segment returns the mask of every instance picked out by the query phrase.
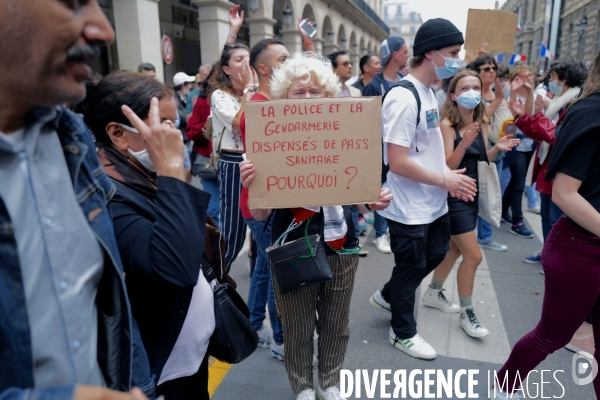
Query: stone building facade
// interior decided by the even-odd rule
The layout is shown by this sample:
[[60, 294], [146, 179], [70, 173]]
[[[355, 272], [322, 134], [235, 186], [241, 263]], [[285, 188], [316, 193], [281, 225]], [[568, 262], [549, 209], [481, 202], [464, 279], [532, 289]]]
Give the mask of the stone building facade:
[[[94, 70], [102, 74], [118, 69], [135, 70], [141, 62], [151, 62], [157, 69], [157, 76], [169, 83], [176, 72], [183, 71], [189, 74], [195, 74], [201, 64], [212, 64], [218, 60], [229, 30], [228, 11], [234, 4], [240, 4], [245, 13], [245, 21], [236, 41], [251, 46], [263, 38], [280, 37], [290, 52], [303, 51], [301, 37], [296, 29], [297, 17], [310, 18], [316, 26], [318, 33], [313, 39], [318, 53], [325, 54], [344, 48], [349, 52], [354, 63], [354, 73], [358, 75], [358, 61], [362, 55], [371, 52], [378, 53], [380, 44], [389, 35], [389, 29], [382, 19], [383, 9], [383, 0], [241, 0], [235, 3], [224, 0], [97, 0], [116, 31], [116, 41], [103, 51], [101, 59], [93, 66]], [[170, 65], [165, 65], [162, 60], [161, 49], [161, 38], [164, 33], [173, 41], [174, 59]]]
[[[521, 12], [522, 32], [516, 32], [514, 53], [527, 55], [527, 64], [532, 65], [539, 61], [545, 64], [546, 60], [539, 58], [541, 42], [548, 43], [551, 24], [547, 24], [554, 10], [558, 7], [560, 14], [556, 46], [553, 50], [556, 57], [561, 58], [570, 57], [584, 61], [592, 61], [600, 50], [600, 31], [599, 20], [600, 0], [508, 0], [502, 5], [501, 10], [517, 13]], [[547, 29], [544, 29], [545, 24], [549, 25]]]
[[398, 36], [403, 38], [406, 42], [408, 46], [410, 55], [412, 56], [412, 49], [416, 33], [423, 22], [420, 14], [415, 11], [404, 2], [397, 0], [384, 0], [384, 21], [390, 29], [390, 36]]

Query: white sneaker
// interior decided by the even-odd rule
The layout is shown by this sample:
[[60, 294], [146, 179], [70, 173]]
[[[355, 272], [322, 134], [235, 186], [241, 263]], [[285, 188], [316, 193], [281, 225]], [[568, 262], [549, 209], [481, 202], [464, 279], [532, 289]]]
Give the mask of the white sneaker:
[[460, 306], [456, 304], [452, 304], [449, 300], [448, 301], [443, 293], [444, 289], [439, 290], [428, 287], [424, 295], [422, 300], [424, 304], [430, 307], [436, 308], [447, 313], [456, 313], [460, 312]]
[[272, 333], [270, 329], [269, 329], [263, 324], [261, 328], [257, 331], [258, 337], [259, 335], [259, 341], [258, 346], [265, 348], [268, 348], [272, 340]]
[[459, 325], [469, 336], [477, 338], [488, 336], [489, 332], [486, 328], [482, 326], [474, 312], [473, 307], [469, 307], [463, 312], [461, 312], [459, 319]]
[[392, 345], [413, 357], [428, 360], [432, 360], [436, 358], [437, 354], [433, 347], [426, 342], [417, 333], [413, 338], [407, 339], [402, 339], [398, 338], [392, 328], [390, 328], [389, 336], [389, 340]]
[[285, 360], [284, 359], [284, 356], [285, 352], [283, 343], [280, 345], [276, 344], [274, 340], [273, 340], [270, 345], [272, 358], [273, 356], [281, 361]]
[[319, 387], [318, 390], [318, 399], [321, 400], [347, 400], [347, 398], [343, 397], [341, 397], [341, 394], [338, 388], [334, 386], [324, 391]]
[[511, 394], [497, 390], [495, 392], [493, 388], [490, 391], [490, 400], [503, 399], [524, 399], [520, 393], [519, 392], [515, 392]]
[[528, 208], [528, 211], [532, 213], [540, 214], [541, 211], [540, 206], [534, 206], [536, 207], [532, 207]]
[[370, 298], [369, 301], [372, 306], [378, 309], [392, 313], [391, 312], [391, 305], [383, 299], [381, 292], [381, 290], [377, 290]]
[[315, 391], [312, 389], [308, 389], [299, 393], [296, 399], [297, 400], [315, 400]]
[[385, 254], [391, 254], [392, 252], [390, 244], [390, 239], [388, 235], [383, 235], [378, 237], [372, 242], [375, 246], [378, 251]]

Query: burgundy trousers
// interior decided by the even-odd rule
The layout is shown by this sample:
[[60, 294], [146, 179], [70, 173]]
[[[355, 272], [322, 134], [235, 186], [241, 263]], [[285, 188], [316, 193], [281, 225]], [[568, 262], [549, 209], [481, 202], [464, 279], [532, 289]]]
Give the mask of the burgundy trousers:
[[[513, 386], [516, 379], [518, 387], [517, 370], [523, 382], [529, 373], [550, 354], [563, 347], [568, 343], [589, 314], [593, 317], [594, 343], [600, 343], [600, 238], [587, 231], [566, 216], [562, 216], [552, 229], [546, 241], [541, 255], [541, 259], [545, 274], [545, 293], [541, 318], [535, 329], [524, 336], [515, 345], [507, 361], [498, 373], [498, 380], [501, 384], [508, 374], [509, 392], [513, 391]], [[600, 399], [600, 378], [596, 377], [593, 382], [596, 395]], [[599, 351], [597, 347], [593, 357], [600, 363]]]

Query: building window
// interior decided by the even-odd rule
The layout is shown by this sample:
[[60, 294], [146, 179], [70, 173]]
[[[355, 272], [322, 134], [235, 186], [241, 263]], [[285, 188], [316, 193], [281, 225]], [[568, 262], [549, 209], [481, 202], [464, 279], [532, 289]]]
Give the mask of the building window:
[[410, 33], [413, 34], [416, 32], [415, 26], [413, 25], [414, 26], [410, 26]]

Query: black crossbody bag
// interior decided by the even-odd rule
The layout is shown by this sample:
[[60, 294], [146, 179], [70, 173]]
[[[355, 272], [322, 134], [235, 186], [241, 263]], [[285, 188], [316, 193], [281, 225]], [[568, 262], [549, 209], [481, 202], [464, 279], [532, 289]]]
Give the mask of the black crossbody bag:
[[[333, 278], [333, 273], [324, 248], [325, 244], [321, 234], [308, 235], [308, 228], [311, 218], [298, 225], [285, 231], [267, 251], [275, 278], [279, 288], [280, 293], [284, 294], [292, 292], [303, 287], [328, 281]], [[288, 233], [305, 223], [305, 232], [304, 237], [285, 243]], [[322, 219], [320, 232], [323, 232], [324, 224], [324, 215]]]

